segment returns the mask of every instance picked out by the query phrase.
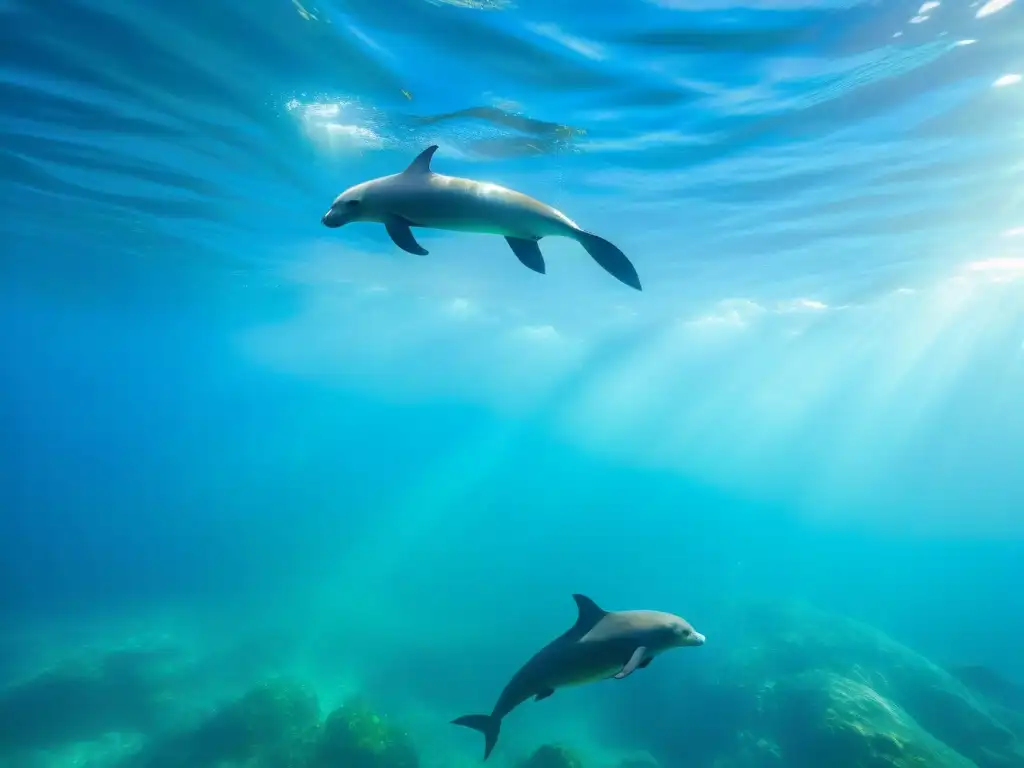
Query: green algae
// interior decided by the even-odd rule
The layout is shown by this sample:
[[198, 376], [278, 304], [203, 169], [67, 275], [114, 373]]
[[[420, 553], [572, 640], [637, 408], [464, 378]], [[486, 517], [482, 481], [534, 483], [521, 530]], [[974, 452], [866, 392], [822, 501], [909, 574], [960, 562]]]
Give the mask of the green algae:
[[408, 734], [374, 709], [365, 698], [356, 698], [330, 713], [321, 727], [312, 768], [333, 768], [337, 766], [348, 768], [418, 768], [419, 760], [417, 752]]

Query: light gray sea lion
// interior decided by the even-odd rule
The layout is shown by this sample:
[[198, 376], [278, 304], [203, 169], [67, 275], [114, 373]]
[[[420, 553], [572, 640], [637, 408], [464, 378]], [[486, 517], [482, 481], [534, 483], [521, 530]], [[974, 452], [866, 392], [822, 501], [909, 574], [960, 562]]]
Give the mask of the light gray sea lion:
[[382, 223], [396, 246], [412, 254], [427, 256], [428, 252], [415, 240], [410, 227], [418, 227], [502, 235], [523, 265], [543, 275], [547, 269], [537, 241], [546, 236], [561, 236], [576, 239], [599, 265], [626, 285], [642, 290], [637, 272], [627, 257], [613, 244], [582, 229], [561, 212], [524, 194], [494, 184], [436, 174], [430, 169], [431, 160], [438, 147], [433, 145], [423, 151], [403, 172], [367, 181], [349, 188], [337, 197], [322, 218], [324, 226], [335, 228], [357, 221]]
[[573, 627], [541, 649], [513, 676], [500, 695], [490, 715], [466, 715], [451, 722], [483, 732], [485, 739], [484, 760], [490, 755], [498, 739], [502, 719], [520, 704], [532, 697], [537, 701], [547, 698], [558, 688], [611, 678], [623, 679], [637, 669], [646, 668], [656, 655], [673, 648], [703, 645], [706, 639], [685, 620], [670, 613], [642, 610], [616, 612], [604, 610], [586, 596], [574, 594], [579, 616]]

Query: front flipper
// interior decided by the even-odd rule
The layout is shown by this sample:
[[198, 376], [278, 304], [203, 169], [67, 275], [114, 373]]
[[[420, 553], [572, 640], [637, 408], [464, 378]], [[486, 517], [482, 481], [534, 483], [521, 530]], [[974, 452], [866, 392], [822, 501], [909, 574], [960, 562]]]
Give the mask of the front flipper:
[[513, 251], [522, 264], [532, 270], [541, 274], [545, 274], [546, 269], [544, 260], [537, 241], [506, 236], [506, 240]]
[[631, 657], [619, 672], [613, 676], [617, 679], [622, 679], [631, 674], [634, 670], [638, 668], [643, 660], [647, 650], [645, 646], [639, 646], [634, 652]]
[[393, 241], [398, 247], [407, 252], [417, 255], [428, 255], [428, 251], [421, 246], [416, 240], [413, 235], [410, 228], [410, 222], [405, 219], [398, 216], [389, 216], [385, 222], [386, 230]]
[[548, 689], [538, 692], [534, 698], [534, 701], [540, 701], [549, 697], [555, 692], [553, 688], [552, 689]]

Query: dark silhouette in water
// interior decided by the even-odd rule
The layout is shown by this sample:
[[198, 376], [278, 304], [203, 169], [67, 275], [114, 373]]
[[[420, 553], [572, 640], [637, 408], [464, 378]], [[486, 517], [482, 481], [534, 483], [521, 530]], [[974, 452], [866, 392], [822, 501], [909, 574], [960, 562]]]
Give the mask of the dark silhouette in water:
[[586, 596], [574, 594], [579, 616], [571, 628], [539, 651], [513, 676], [500, 695], [490, 715], [466, 715], [451, 722], [482, 732], [485, 738], [484, 760], [489, 757], [499, 737], [502, 718], [531, 696], [538, 702], [552, 695], [557, 688], [611, 678], [622, 679], [638, 668], [646, 668], [656, 655], [673, 648], [702, 645], [706, 639], [685, 620], [670, 613], [643, 610], [617, 612], [604, 610]]

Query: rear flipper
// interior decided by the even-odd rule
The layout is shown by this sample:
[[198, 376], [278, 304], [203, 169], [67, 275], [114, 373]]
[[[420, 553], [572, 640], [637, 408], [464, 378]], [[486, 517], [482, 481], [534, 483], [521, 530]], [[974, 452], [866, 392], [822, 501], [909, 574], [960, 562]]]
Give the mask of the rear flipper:
[[613, 244], [594, 234], [581, 230], [576, 230], [571, 236], [575, 237], [598, 264], [613, 276], [625, 284], [637, 290], [642, 290], [637, 272], [627, 257]]
[[500, 718], [487, 715], [467, 715], [456, 719], [451, 722], [454, 724], [464, 726], [482, 732], [485, 738], [485, 744], [484, 761], [488, 758], [494, 747], [498, 739], [500, 732], [501, 722]]

